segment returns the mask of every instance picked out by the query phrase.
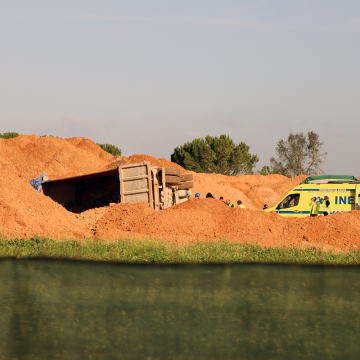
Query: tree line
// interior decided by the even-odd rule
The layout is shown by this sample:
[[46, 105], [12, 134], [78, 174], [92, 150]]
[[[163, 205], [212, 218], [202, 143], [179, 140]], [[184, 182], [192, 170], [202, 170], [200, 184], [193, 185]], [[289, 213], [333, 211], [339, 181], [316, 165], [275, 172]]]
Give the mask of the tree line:
[[[318, 134], [313, 131], [310, 131], [305, 134], [302, 132], [296, 134], [290, 133], [286, 140], [280, 139], [275, 148], [276, 157], [271, 157], [269, 165], [263, 166], [261, 170], [255, 172], [255, 167], [259, 160], [258, 155], [249, 153], [250, 147], [243, 142], [237, 144], [227, 135], [220, 135], [219, 137], [207, 136], [203, 139], [196, 139], [181, 146], [175, 148], [173, 154], [171, 154], [171, 161], [178, 164], [187, 170], [202, 173], [213, 173], [227, 175], [261, 174], [259, 175], [280, 174], [289, 177], [294, 177], [303, 174], [314, 175], [323, 173], [321, 166], [326, 157], [327, 153], [322, 151], [324, 143], [320, 141]], [[111, 144], [104, 144], [96, 143], [100, 148], [114, 156], [121, 156], [121, 149]], [[0, 139], [10, 139], [20, 135], [15, 132], [7, 132], [0, 135]], [[49, 135], [44, 135], [40, 137], [45, 137]]]
[[219, 137], [206, 136], [205, 139], [196, 139], [181, 146], [175, 148], [171, 157], [171, 161], [180, 165], [187, 170], [204, 173], [216, 173], [226, 175], [260, 174], [260, 175], [279, 174], [289, 177], [294, 177], [302, 174], [313, 175], [323, 173], [320, 167], [326, 157], [327, 153], [322, 151], [324, 143], [320, 142], [319, 135], [312, 131], [310, 131], [305, 134], [301, 132], [296, 134], [290, 133], [286, 140], [279, 140], [275, 149], [276, 157], [271, 157], [269, 165], [263, 166], [261, 170], [256, 172], [254, 170], [256, 164], [259, 160], [258, 156], [249, 152], [250, 147], [242, 142], [237, 145], [226, 134]]

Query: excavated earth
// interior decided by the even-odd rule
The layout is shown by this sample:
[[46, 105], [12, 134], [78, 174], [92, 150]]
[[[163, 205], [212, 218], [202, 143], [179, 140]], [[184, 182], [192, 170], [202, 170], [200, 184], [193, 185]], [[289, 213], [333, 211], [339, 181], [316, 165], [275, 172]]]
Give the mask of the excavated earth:
[[[360, 212], [354, 211], [316, 218], [285, 218], [273, 213], [267, 213], [260, 211], [265, 203], [271, 206], [277, 203], [286, 193], [305, 179], [305, 175], [290, 179], [280, 175], [263, 176], [259, 175], [228, 176], [215, 174], [201, 174], [193, 173], [195, 186], [192, 190], [193, 194], [189, 201], [161, 211], [152, 210], [146, 203], [134, 204], [112, 204], [108, 206], [89, 210], [79, 214], [71, 213], [48, 197], [35, 191], [28, 183], [31, 179], [43, 173], [47, 173], [51, 179], [55, 179], [111, 169], [122, 165], [148, 161], [153, 165], [164, 167], [177, 167], [184, 173], [189, 172], [165, 159], [159, 159], [143, 154], [126, 157], [115, 157], [105, 152], [91, 140], [83, 138], [71, 138], [67, 139], [21, 135], [13, 139], [6, 140], [0, 139], [0, 233], [3, 237], [14, 238], [29, 238], [35, 235], [56, 239], [89, 238], [111, 239], [134, 238], [159, 238], [177, 243], [185, 244], [197, 241], [209, 241], [221, 239], [227, 239], [234, 242], [248, 242], [259, 243], [267, 246], [290, 245], [311, 245], [320, 246], [325, 249], [360, 249]], [[229, 208], [219, 200], [203, 198], [207, 192], [211, 192], [217, 199], [221, 196], [228, 198], [234, 203], [240, 198], [248, 209]], [[201, 192], [201, 199], [195, 199], [193, 195], [197, 192]]]

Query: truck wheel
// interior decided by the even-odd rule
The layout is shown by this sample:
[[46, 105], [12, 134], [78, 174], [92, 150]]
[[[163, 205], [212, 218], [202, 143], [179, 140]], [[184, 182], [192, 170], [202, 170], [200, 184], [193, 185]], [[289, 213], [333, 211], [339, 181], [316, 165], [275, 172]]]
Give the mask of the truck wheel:
[[[169, 175], [180, 176], [180, 170], [176, 168], [164, 168], [165, 170], [165, 175]], [[158, 173], [161, 177], [162, 173], [162, 170], [161, 169]]]
[[[172, 184], [176, 185], [180, 184], [180, 177], [178, 176], [169, 175], [165, 175], [165, 183], [168, 184]], [[161, 179], [160, 180], [161, 182]]]
[[192, 181], [193, 179], [193, 174], [181, 174], [180, 177], [181, 182], [188, 181]]
[[183, 189], [189, 189], [194, 187], [194, 183], [191, 181], [189, 182], [182, 182], [178, 185], [178, 189], [180, 190]]

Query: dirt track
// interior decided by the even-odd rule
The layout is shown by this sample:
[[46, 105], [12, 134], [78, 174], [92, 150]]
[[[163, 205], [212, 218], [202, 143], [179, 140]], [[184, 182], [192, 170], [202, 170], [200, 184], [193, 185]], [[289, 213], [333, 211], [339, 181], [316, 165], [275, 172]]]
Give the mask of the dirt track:
[[328, 248], [360, 249], [360, 214], [354, 211], [326, 217], [298, 219], [283, 218], [274, 213], [268, 214], [259, 210], [265, 202], [270, 206], [274, 204], [291, 189], [302, 181], [306, 176], [289, 179], [280, 175], [261, 176], [257, 175], [235, 176], [231, 177], [214, 174], [194, 174], [195, 187], [193, 193], [200, 192], [203, 198], [209, 190], [216, 197], [230, 198], [234, 204], [239, 198], [247, 205], [247, 210], [228, 208], [219, 200], [191, 198], [189, 202], [158, 212], [151, 209], [145, 204], [111, 204], [111, 206], [89, 210], [80, 214], [73, 214], [49, 198], [36, 192], [29, 184], [29, 180], [43, 173], [47, 173], [51, 179], [105, 170], [121, 165], [145, 161], [150, 161], [153, 165], [178, 167], [183, 172], [187, 172], [178, 165], [165, 160], [145, 155], [134, 155], [130, 157], [116, 158], [101, 150], [93, 141], [83, 138], [62, 139], [58, 138], [43, 138], [33, 135], [6, 140], [0, 139], [0, 169], [2, 175], [0, 181], [0, 232], [3, 236], [28, 238], [35, 235], [56, 238], [76, 238], [93, 237], [107, 239], [138, 237], [160, 237], [174, 242], [205, 241], [224, 238], [233, 241], [262, 243], [269, 246], [284, 244], [318, 244]]

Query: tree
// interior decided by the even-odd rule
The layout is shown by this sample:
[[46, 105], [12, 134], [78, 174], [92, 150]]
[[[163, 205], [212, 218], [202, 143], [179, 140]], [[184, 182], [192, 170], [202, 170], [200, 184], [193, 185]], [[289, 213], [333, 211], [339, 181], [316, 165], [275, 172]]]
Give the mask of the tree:
[[8, 132], [6, 133], [1, 134], [0, 132], [0, 138], [5, 139], [9, 139], [14, 138], [18, 136], [19, 136], [19, 134], [14, 132]]
[[97, 143], [97, 145], [101, 147], [102, 149], [103, 150], [109, 153], [114, 156], [121, 156], [122, 153], [120, 149], [114, 145], [108, 144], [101, 144]]
[[253, 169], [259, 160], [257, 155], [251, 155], [249, 152], [250, 147], [242, 142], [237, 146], [227, 135], [220, 135], [219, 137], [206, 136], [205, 139], [196, 139], [192, 141], [174, 149], [174, 152], [171, 156], [171, 161], [180, 165], [188, 170], [204, 173], [217, 173], [227, 175], [248, 174], [253, 173]]
[[273, 174], [273, 173], [270, 168], [269, 166], [263, 166], [261, 170], [256, 172], [257, 175], [268, 175]]
[[290, 177], [294, 177], [302, 174], [313, 175], [319, 174], [321, 171], [320, 166], [326, 158], [327, 152], [321, 153], [324, 143], [319, 141], [319, 135], [311, 130], [305, 136], [303, 132], [295, 134], [290, 133], [286, 141], [284, 140], [279, 140], [276, 149], [277, 160], [273, 156], [270, 160], [270, 163], [273, 173], [281, 174]]

